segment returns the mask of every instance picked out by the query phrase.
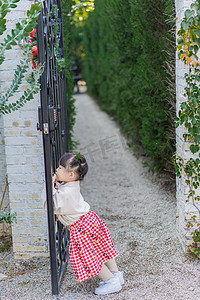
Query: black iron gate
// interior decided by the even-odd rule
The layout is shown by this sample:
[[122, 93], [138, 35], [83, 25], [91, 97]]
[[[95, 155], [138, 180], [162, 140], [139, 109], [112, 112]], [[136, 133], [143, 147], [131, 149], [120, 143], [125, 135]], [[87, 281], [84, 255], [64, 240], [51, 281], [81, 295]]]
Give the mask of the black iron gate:
[[51, 271], [52, 289], [52, 294], [58, 294], [64, 271], [68, 261], [68, 255], [69, 233], [67, 229], [59, 222], [55, 222], [55, 217], [53, 212], [52, 189], [52, 182], [51, 178], [57, 167], [59, 158], [63, 153], [68, 151], [67, 109], [65, 74], [63, 63], [64, 56], [62, 20], [61, 0], [45, 0], [40, 15], [38, 19], [37, 30], [38, 58], [39, 63], [43, 65], [44, 69], [41, 79], [41, 90], [40, 94], [41, 106], [38, 110], [39, 114], [38, 130], [43, 132], [44, 161], [45, 165], [45, 174], [47, 201], [48, 223]]

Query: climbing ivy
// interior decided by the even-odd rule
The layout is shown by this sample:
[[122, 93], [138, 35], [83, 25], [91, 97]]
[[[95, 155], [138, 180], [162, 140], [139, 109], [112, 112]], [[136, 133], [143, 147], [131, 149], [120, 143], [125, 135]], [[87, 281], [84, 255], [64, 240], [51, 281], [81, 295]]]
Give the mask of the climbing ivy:
[[8, 224], [17, 223], [17, 215], [16, 211], [15, 213], [11, 213], [8, 211], [4, 211], [6, 212], [0, 212], [0, 224], [6, 223]]
[[181, 103], [176, 120], [176, 127], [184, 124], [185, 132], [183, 135], [184, 140], [190, 144], [189, 148], [191, 152], [191, 157], [189, 160], [185, 160], [179, 156], [174, 157], [174, 161], [176, 174], [180, 179], [183, 174], [186, 178], [185, 182], [189, 188], [189, 190], [187, 197], [188, 201], [191, 201], [199, 216], [191, 216], [191, 220], [187, 224], [188, 229], [193, 228], [192, 235], [193, 243], [187, 249], [196, 257], [200, 258], [200, 224], [198, 221], [200, 215], [200, 211], [198, 203], [200, 200], [200, 196], [196, 195], [196, 191], [200, 185], [200, 89], [199, 85], [200, 79], [200, 62], [198, 57], [199, 53], [198, 53], [200, 46], [200, 0], [196, 0], [191, 6], [191, 9], [187, 9], [181, 23], [181, 27], [178, 33], [178, 47], [177, 45], [179, 59], [185, 63], [188, 67], [188, 71], [185, 75], [186, 84], [184, 96], [186, 100]]

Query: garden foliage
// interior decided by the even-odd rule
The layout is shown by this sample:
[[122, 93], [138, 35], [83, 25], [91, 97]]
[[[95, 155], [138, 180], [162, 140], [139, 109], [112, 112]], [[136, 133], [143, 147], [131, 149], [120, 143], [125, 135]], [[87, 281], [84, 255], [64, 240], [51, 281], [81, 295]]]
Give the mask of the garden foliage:
[[[200, 39], [200, 0], [197, 0], [191, 4], [191, 9], [187, 9], [181, 22], [181, 26], [178, 32], [179, 37], [177, 41], [178, 57], [188, 68], [185, 77], [186, 84], [185, 85], [184, 101], [181, 102], [176, 119], [176, 128], [184, 124], [184, 131], [183, 138], [188, 144], [190, 150], [188, 154], [190, 153], [190, 158], [186, 159], [183, 157], [175, 155], [174, 157], [175, 169], [177, 177], [182, 178], [185, 182], [187, 186], [187, 198], [186, 202], [190, 202], [191, 207], [190, 208], [189, 220], [186, 226], [191, 232], [193, 241], [188, 248], [189, 252], [193, 254], [194, 257], [200, 258], [200, 209], [199, 205], [200, 197], [199, 193], [200, 181], [200, 103], [200, 88], [199, 84], [200, 80], [200, 63], [199, 59]], [[191, 209], [193, 206], [193, 214]]]
[[[24, 58], [20, 60], [20, 64], [16, 66], [13, 81], [5, 94], [0, 94], [0, 114], [4, 114], [9, 113], [20, 108], [28, 101], [32, 99], [34, 94], [38, 93], [40, 89], [39, 78], [42, 72], [42, 66], [38, 65], [36, 60], [37, 54], [37, 41], [30, 43], [36, 36], [29, 36], [36, 24], [37, 19], [41, 9], [42, 2], [41, 0], [31, 5], [31, 7], [27, 12], [27, 16], [19, 22], [16, 25], [6, 37], [1, 39], [0, 48], [0, 65], [5, 61], [5, 52], [20, 43], [25, 38], [29, 38], [29, 44], [28, 42], [24, 44]], [[63, 21], [65, 52], [65, 64], [67, 88], [68, 112], [68, 117], [69, 139], [70, 149], [73, 148], [72, 134], [73, 126], [75, 122], [75, 115], [74, 100], [72, 96], [73, 85], [72, 76], [70, 72], [69, 51], [69, 46], [70, 40], [69, 35], [70, 19], [68, 15], [71, 10], [72, 3], [64, 1], [62, 1], [63, 7]], [[17, 5], [20, 0], [11, 0], [9, 1], [0, 1], [0, 37], [6, 30], [6, 16], [11, 10], [17, 7]], [[16, 101], [12, 103], [9, 103], [10, 98], [17, 92], [27, 72], [29, 72], [29, 63], [33, 63], [31, 75], [27, 79], [29, 87], [18, 100], [16, 96]], [[59, 65], [61, 65], [62, 61], [59, 61]], [[33, 51], [34, 46], [35, 50]]]
[[75, 114], [76, 116], [74, 101], [75, 103], [75, 100], [72, 95], [73, 93], [73, 79], [71, 69], [70, 54], [70, 50], [71, 37], [72, 39], [70, 32], [71, 28], [69, 15], [71, 11], [73, 3], [70, 1], [61, 0], [62, 5], [63, 25], [64, 50], [65, 64], [66, 85], [67, 93], [67, 111], [68, 123], [69, 145], [70, 151], [74, 149], [76, 143], [73, 139], [73, 127], [75, 123]]
[[[24, 51], [23, 53], [24, 57], [16, 67], [13, 80], [10, 86], [5, 93], [0, 94], [0, 114], [7, 114], [11, 112], [21, 108], [26, 102], [31, 100], [34, 96], [33, 95], [39, 92], [40, 87], [39, 82], [39, 78], [41, 74], [42, 70], [41, 66], [36, 66], [27, 80], [29, 87], [28, 89], [24, 91], [23, 95], [13, 102], [9, 103], [11, 97], [18, 92], [26, 73], [28, 73], [29, 69], [28, 63], [30, 62], [30, 57], [32, 53], [31, 44], [27, 43], [24, 46]], [[27, 17], [16, 23], [15, 27], [3, 38], [1, 37], [0, 48], [0, 66], [5, 60], [5, 54], [7, 50], [11, 50], [16, 45], [20, 44], [23, 39], [29, 36], [30, 33], [36, 25], [36, 21], [40, 12], [41, 8], [41, 0], [36, 3], [31, 5], [30, 9], [27, 12]], [[6, 17], [9, 12], [13, 9], [17, 7], [17, 3], [21, 0], [12, 0], [8, 1], [0, 1], [0, 37], [6, 32], [6, 24], [7, 20]]]
[[137, 142], [141, 144], [147, 156], [151, 157], [155, 163], [156, 168], [172, 168], [171, 157], [175, 149], [174, 127], [175, 109], [175, 91], [174, 60], [175, 55], [174, 6], [174, 0], [163, 1], [157, 0], [138, 1], [132, 0], [123, 1], [117, 0], [95, 0], [95, 11], [90, 13], [84, 29], [84, 44], [86, 55], [84, 62], [84, 75], [89, 93], [96, 98], [102, 108], [113, 116], [120, 125], [122, 130], [128, 138], [132, 146]]

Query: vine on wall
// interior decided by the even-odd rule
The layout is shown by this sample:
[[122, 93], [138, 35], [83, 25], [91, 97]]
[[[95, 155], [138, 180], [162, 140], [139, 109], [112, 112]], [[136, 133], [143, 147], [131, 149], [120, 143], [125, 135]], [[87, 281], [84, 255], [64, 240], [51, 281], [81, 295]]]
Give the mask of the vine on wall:
[[178, 33], [178, 58], [188, 66], [188, 73], [185, 73], [186, 86], [184, 96], [186, 100], [181, 103], [177, 118], [176, 119], [176, 127], [183, 125], [185, 126], [185, 131], [183, 135], [184, 140], [190, 143], [191, 158], [185, 160], [177, 155], [174, 161], [176, 174], [180, 179], [183, 173], [186, 178], [186, 183], [189, 188], [189, 191], [187, 197], [188, 202], [190, 201], [197, 213], [197, 216], [193, 215], [186, 225], [188, 229], [193, 228], [192, 235], [193, 243], [188, 248], [189, 252], [193, 254], [194, 257], [200, 258], [200, 223], [199, 219], [200, 215], [200, 209], [198, 204], [200, 200], [200, 196], [196, 194], [200, 184], [200, 83], [200, 62], [198, 57], [200, 46], [200, 0], [196, 0], [191, 6], [191, 9], [186, 9], [184, 18], [181, 23], [181, 27]]

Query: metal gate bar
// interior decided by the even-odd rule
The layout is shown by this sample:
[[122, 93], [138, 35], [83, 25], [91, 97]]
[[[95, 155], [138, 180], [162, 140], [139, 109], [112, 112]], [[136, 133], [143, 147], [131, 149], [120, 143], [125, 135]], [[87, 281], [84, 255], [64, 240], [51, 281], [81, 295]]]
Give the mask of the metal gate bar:
[[55, 218], [53, 210], [52, 189], [52, 172], [55, 172], [60, 157], [64, 152], [68, 152], [68, 139], [67, 116], [67, 104], [66, 93], [65, 72], [63, 66], [58, 65], [64, 56], [63, 41], [62, 16], [61, 5], [60, 0], [47, 0], [43, 2], [43, 7], [39, 16], [37, 26], [38, 61], [45, 68], [41, 77], [41, 87], [40, 98], [41, 106], [39, 109], [39, 128], [43, 133], [44, 160], [45, 170], [48, 221], [50, 256], [52, 293], [56, 295], [59, 293], [59, 289], [66, 266], [68, 262], [69, 232], [59, 221], [55, 223]]

